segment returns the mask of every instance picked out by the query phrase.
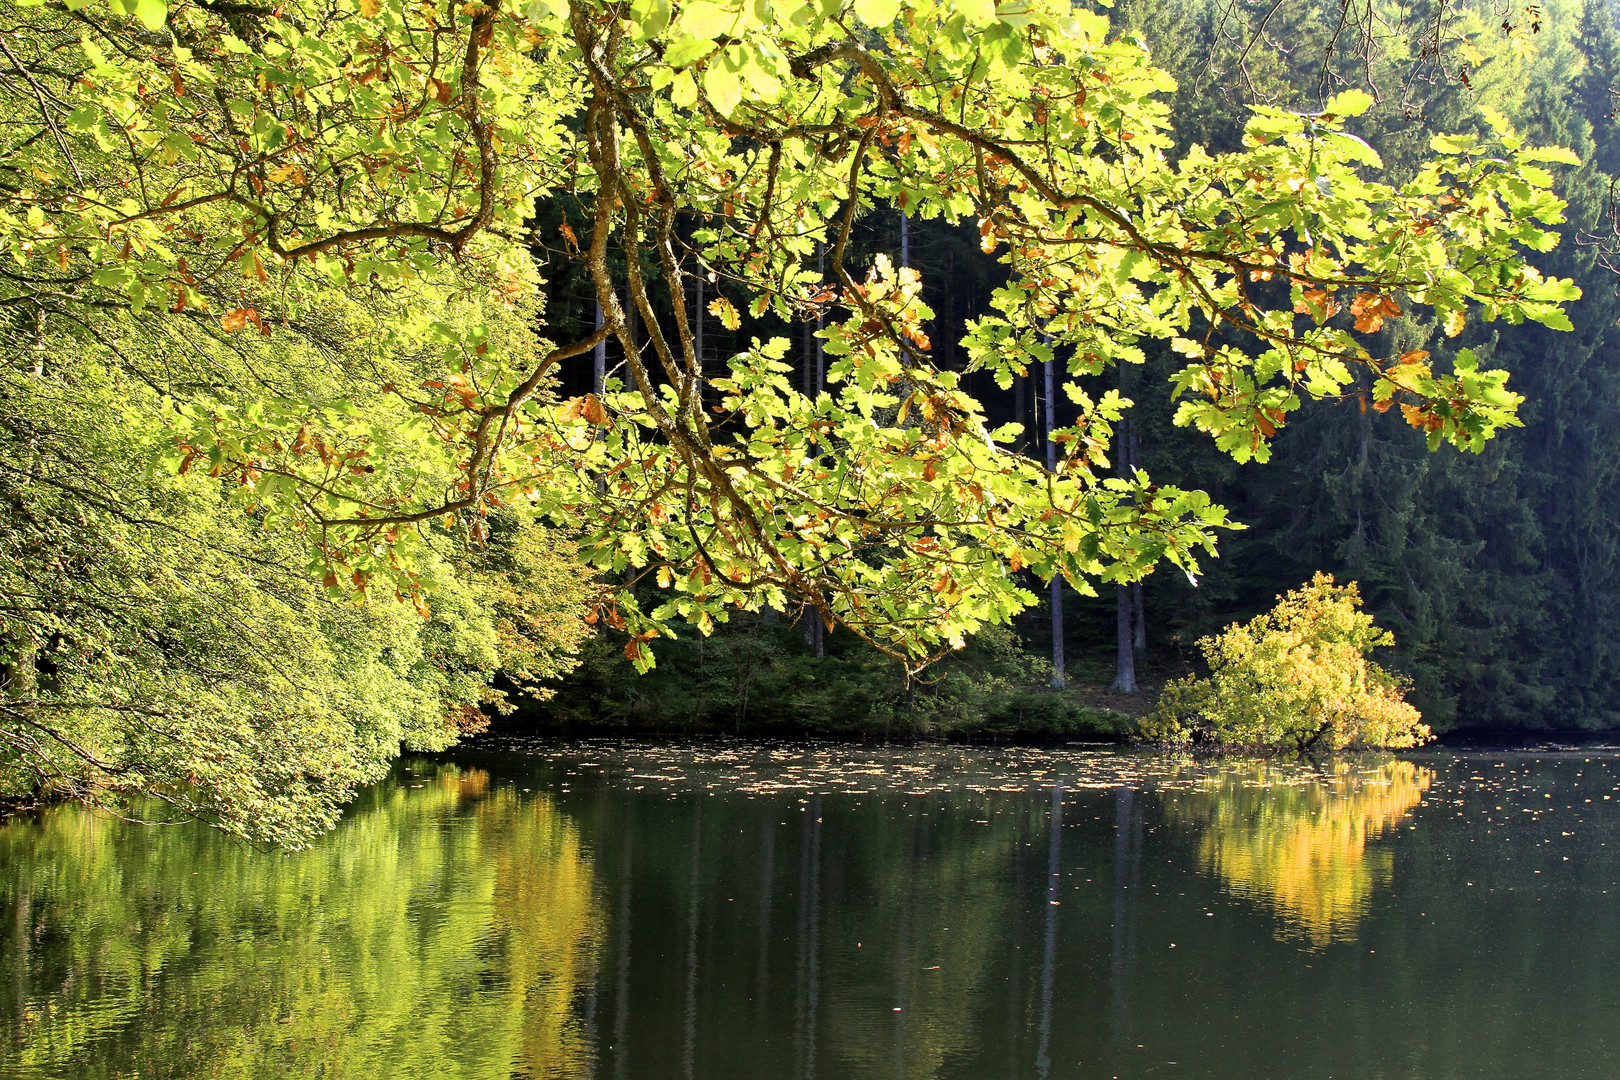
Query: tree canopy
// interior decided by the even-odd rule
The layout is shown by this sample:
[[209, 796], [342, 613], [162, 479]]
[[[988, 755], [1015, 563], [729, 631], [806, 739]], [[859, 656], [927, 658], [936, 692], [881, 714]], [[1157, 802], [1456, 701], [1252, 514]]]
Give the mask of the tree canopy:
[[[1371, 100], [1345, 92], [1315, 116], [1257, 108], [1240, 152], [1169, 159], [1168, 79], [1136, 42], [1109, 36], [1107, 16], [1058, 5], [717, 5], [438, 6], [367, 1], [361, 4], [139, 6], [129, 18], [94, 8], [21, 10], [30, 33], [12, 39], [14, 128], [33, 128], [4, 224], [12, 308], [42, 314], [108, 304], [216, 320], [221, 333], [271, 335], [299, 314], [303, 280], [399, 286], [443, 266], [496, 297], [524, 288], [523, 247], [537, 198], [575, 202], [588, 223], [531, 239], [574, 251], [590, 271], [606, 316], [602, 328], [552, 327], [540, 352], [493, 340], [487, 326], [404, 320], [383, 332], [442, 347], [443, 378], [376, 388], [416, 417], [285, 396], [192, 405], [177, 430], [176, 463], [200, 456], [246, 479], [244, 498], [302, 519], [323, 562], [345, 584], [381, 573], [412, 585], [406, 525], [450, 514], [477, 522], [493, 506], [517, 501], [593, 532], [585, 552], [604, 569], [661, 570], [680, 596], [667, 615], [705, 616], [794, 594], [885, 645], [918, 657], [1023, 603], [1008, 565], [1085, 579], [1135, 576], [1162, 557], [1188, 565], [1222, 519], [1199, 495], [1098, 476], [1120, 400], [1072, 392], [1065, 459], [1054, 473], [1004, 449], [954, 375], [929, 363], [915, 276], [879, 262], [866, 271], [843, 264], [851, 219], [865, 205], [889, 200], [916, 217], [977, 218], [987, 247], [1005, 249], [1012, 277], [967, 337], [972, 361], [1005, 377], [1056, 352], [1072, 376], [1137, 359], [1142, 339], [1173, 339], [1187, 358], [1179, 422], [1205, 430], [1238, 459], [1266, 456], [1268, 438], [1305, 397], [1359, 395], [1377, 409], [1395, 404], [1431, 438], [1474, 448], [1511, 417], [1518, 399], [1466, 357], [1438, 372], [1421, 355], [1375, 356], [1364, 337], [1412, 304], [1457, 331], [1469, 316], [1568, 325], [1558, 305], [1576, 290], [1526, 265], [1521, 252], [1550, 248], [1561, 208], [1544, 163], [1574, 160], [1565, 150], [1531, 148], [1501, 120], [1494, 138], [1436, 137], [1428, 166], [1398, 187], [1373, 180], [1379, 157], [1345, 127]], [[762, 340], [713, 378], [697, 368], [687, 296], [693, 275], [723, 279], [740, 298], [714, 301], [724, 322], [825, 312], [832, 392], [805, 398], [781, 377], [786, 338]], [[599, 399], [553, 404], [543, 379], [609, 334], [629, 351], [627, 377]], [[612, 610], [652, 634], [662, 620], [622, 602]], [[454, 466], [454, 481], [421, 475], [429, 455]], [[626, 306], [638, 309], [648, 342], [630, 339]], [[807, 268], [819, 245], [828, 251], [826, 279]]]
[[[1515, 419], [1522, 399], [1466, 348], [1443, 361], [1378, 333], [1396, 318], [1425, 320], [1455, 338], [1473, 319], [1570, 327], [1561, 305], [1580, 291], [1526, 261], [1555, 245], [1563, 208], [1549, 166], [1576, 161], [1566, 149], [1536, 147], [1493, 112], [1488, 133], [1434, 136], [1422, 164], [1392, 181], [1355, 126], [1373, 99], [1351, 89], [1306, 112], [1254, 107], [1236, 149], [1176, 148], [1171, 78], [1103, 13], [1052, 2], [571, 3], [292, 0], [274, 7], [214, 0], [8, 3], [0, 57], [0, 308], [9, 357], [8, 490], [48, 487], [58, 519], [130, 520], [135, 461], [155, 460], [151, 488], [215, 506], [237, 567], [268, 543], [335, 617], [408, 600], [431, 621], [458, 607], [451, 537], [499, 547], [538, 523], [565, 530], [600, 577], [587, 619], [628, 630], [630, 659], [649, 667], [651, 641], [685, 623], [706, 631], [733, 610], [803, 606], [917, 668], [1035, 601], [1018, 575], [1064, 576], [1078, 589], [1141, 577], [1163, 560], [1194, 574], [1228, 519], [1203, 491], [1112, 472], [1110, 439], [1129, 401], [1090, 378], [1167, 342], [1178, 355], [1176, 423], [1205, 433], [1232, 459], [1265, 461], [1277, 431], [1312, 398], [1398, 413], [1429, 442], [1474, 450]], [[938, 362], [915, 269], [855, 256], [854, 224], [879, 206], [918, 220], [973, 223], [1008, 275], [960, 342], [968, 366], [1002, 384], [1048, 361], [1067, 375], [1052, 467], [1016, 451], [1018, 425], [993, 425], [956, 368]], [[8, 665], [38, 671], [41, 643], [60, 639], [99, 659], [100, 639], [16, 603], [3, 614]], [[536, 263], [588, 280], [600, 322], [543, 315]], [[787, 359], [794, 325], [813, 324], [830, 364], [820, 386], [795, 387]], [[589, 394], [559, 391], [609, 341], [621, 365]], [[706, 317], [751, 344], [715, 368], [700, 345]], [[10, 715], [39, 724], [38, 678], [12, 675]], [[518, 590], [501, 594], [532, 630], [550, 619]], [[94, 455], [103, 491], [73, 478]]]

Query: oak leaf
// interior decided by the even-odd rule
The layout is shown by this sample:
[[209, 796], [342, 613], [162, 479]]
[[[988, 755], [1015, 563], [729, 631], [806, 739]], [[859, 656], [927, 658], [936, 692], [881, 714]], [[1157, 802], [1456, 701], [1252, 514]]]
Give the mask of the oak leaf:
[[724, 327], [728, 330], [734, 331], [740, 328], [740, 314], [730, 300], [724, 297], [718, 297], [708, 304], [708, 311], [719, 319]]

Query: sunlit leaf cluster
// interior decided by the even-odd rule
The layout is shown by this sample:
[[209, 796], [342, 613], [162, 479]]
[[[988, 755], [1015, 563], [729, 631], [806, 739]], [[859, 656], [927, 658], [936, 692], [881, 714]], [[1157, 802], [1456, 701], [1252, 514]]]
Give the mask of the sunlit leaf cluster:
[[[1265, 460], [1275, 431], [1312, 398], [1395, 408], [1430, 440], [1475, 450], [1514, 417], [1520, 399], [1465, 351], [1452, 366], [1392, 345], [1383, 324], [1414, 310], [1456, 335], [1471, 318], [1569, 326], [1560, 306], [1579, 292], [1524, 261], [1553, 246], [1562, 208], [1547, 168], [1571, 155], [1529, 146], [1501, 120], [1492, 138], [1437, 137], [1428, 166], [1396, 185], [1352, 127], [1371, 99], [1348, 91], [1314, 114], [1256, 109], [1240, 152], [1171, 157], [1170, 78], [1102, 12], [1051, 0], [854, 0], [533, 3], [294, 0], [274, 8], [121, 0], [114, 7], [11, 7], [27, 31], [8, 44], [6, 200], [0, 212], [1, 301], [9, 312], [81, 318], [114, 306], [147, 318], [210, 320], [220, 335], [275, 337], [300, 316], [300, 281], [399, 289], [450, 276], [474, 306], [509, 306], [534, 285], [524, 249], [579, 265], [602, 307], [601, 326], [544, 325], [535, 341], [472, 322], [405, 322], [378, 349], [415, 341], [443, 353], [438, 375], [347, 402], [189, 399], [174, 420], [174, 466], [240, 478], [264, 513], [296, 519], [328, 588], [362, 593], [381, 577], [403, 598], [422, 593], [412, 548], [427, 522], [485, 535], [489, 515], [509, 509], [580, 532], [583, 553], [609, 580], [592, 617], [630, 632], [630, 658], [650, 665], [648, 642], [690, 623], [704, 631], [736, 608], [802, 608], [918, 665], [1033, 602], [1020, 570], [1074, 584], [1136, 579], [1166, 560], [1192, 574], [1227, 518], [1206, 496], [1113, 468], [1112, 429], [1129, 404], [1093, 378], [1168, 340], [1184, 355], [1177, 422], [1203, 430], [1238, 461]], [[964, 339], [971, 364], [1002, 384], [1050, 360], [1066, 374], [1055, 469], [1013, 451], [1017, 428], [993, 428], [957, 372], [936, 365], [916, 272], [852, 259], [853, 223], [880, 206], [917, 218], [973, 223], [1010, 275]], [[819, 319], [828, 383], [807, 394], [791, 377], [785, 324]], [[559, 402], [551, 381], [611, 339], [625, 362], [598, 392]], [[700, 311], [755, 341], [718, 370], [696, 348]], [[567, 224], [538, 229], [544, 207], [567, 207]], [[699, 306], [698, 281], [722, 291]]]

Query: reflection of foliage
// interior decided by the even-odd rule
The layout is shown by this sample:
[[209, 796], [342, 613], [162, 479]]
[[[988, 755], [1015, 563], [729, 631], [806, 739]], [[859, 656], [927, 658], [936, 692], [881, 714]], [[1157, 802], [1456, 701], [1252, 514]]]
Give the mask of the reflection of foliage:
[[13, 913], [0, 933], [0, 953], [15, 958], [16, 993], [0, 1005], [0, 1059], [30, 1075], [194, 1077], [576, 1077], [591, 1072], [591, 1051], [569, 1006], [594, 964], [602, 920], [593, 902], [594, 872], [575, 825], [547, 799], [489, 789], [486, 773], [444, 770], [415, 790], [398, 786], [369, 794], [340, 830], [310, 851], [287, 857], [261, 855], [197, 826], [158, 830], [132, 827], [70, 805], [51, 809], [37, 826], [17, 824], [0, 832], [0, 906]]
[[1146, 734], [1173, 740], [1194, 739], [1272, 747], [1343, 749], [1349, 747], [1410, 747], [1431, 737], [1417, 710], [1405, 701], [1401, 680], [1366, 658], [1370, 649], [1393, 644], [1393, 635], [1375, 628], [1372, 617], [1360, 611], [1361, 601], [1355, 583], [1337, 587], [1330, 575], [1319, 573], [1308, 584], [1281, 597], [1272, 611], [1198, 643], [1212, 671], [1209, 680], [1189, 677], [1166, 687]]
[[[973, 1005], [989, 983], [991, 960], [1009, 919], [1017, 917], [1016, 905], [1005, 883], [1015, 847], [1032, 823], [1013, 814], [992, 814], [981, 797], [958, 796], [942, 807], [942, 822], [929, 828], [911, 813], [894, 815], [901, 825], [868, 839], [861, 860], [870, 875], [865, 904], [843, 910], [844, 925], [835, 929], [836, 938], [862, 938], [873, 970], [895, 972], [893, 986], [871, 979], [828, 995], [828, 1049], [844, 1074], [926, 1079], [944, 1075], [949, 1061], [972, 1058], [982, 1037], [974, 1022]], [[897, 1035], [899, 1046], [873, 1036], [868, 1017], [883, 1014], [895, 1004], [904, 1005], [903, 1036]], [[970, 821], [981, 812], [995, 825], [977, 832]]]
[[1168, 818], [1201, 825], [1200, 861], [1236, 895], [1268, 904], [1280, 915], [1279, 938], [1302, 937], [1317, 949], [1334, 942], [1355, 940], [1355, 929], [1376, 887], [1389, 882], [1393, 860], [1389, 850], [1367, 849], [1368, 842], [1396, 824], [1421, 801], [1435, 773], [1405, 761], [1390, 761], [1375, 769], [1340, 762], [1314, 782], [1298, 784], [1277, 783], [1283, 775], [1271, 765], [1257, 764], [1250, 774], [1229, 770], [1197, 790], [1167, 799]]

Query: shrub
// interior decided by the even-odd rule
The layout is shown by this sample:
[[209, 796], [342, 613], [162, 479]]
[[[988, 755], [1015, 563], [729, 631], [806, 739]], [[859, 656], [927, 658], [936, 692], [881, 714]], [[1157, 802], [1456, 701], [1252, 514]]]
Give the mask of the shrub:
[[1142, 725], [1145, 737], [1169, 741], [1202, 741], [1304, 750], [1414, 746], [1432, 737], [1419, 712], [1404, 700], [1405, 682], [1366, 658], [1370, 649], [1393, 644], [1392, 635], [1375, 627], [1371, 616], [1363, 613], [1356, 584], [1335, 585], [1332, 576], [1319, 573], [1308, 584], [1285, 595], [1271, 611], [1198, 643], [1211, 671], [1209, 679], [1190, 677], [1166, 685], [1154, 714]]

